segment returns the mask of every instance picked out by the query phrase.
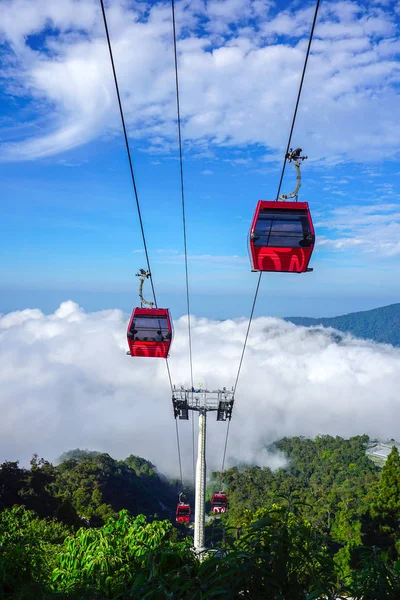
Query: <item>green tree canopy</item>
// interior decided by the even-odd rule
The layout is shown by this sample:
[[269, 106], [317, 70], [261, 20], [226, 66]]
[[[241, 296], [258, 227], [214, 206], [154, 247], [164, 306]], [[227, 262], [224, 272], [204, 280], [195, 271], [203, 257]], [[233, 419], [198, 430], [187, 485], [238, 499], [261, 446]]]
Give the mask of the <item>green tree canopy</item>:
[[378, 497], [376, 503], [376, 510], [384, 517], [391, 517], [394, 519], [400, 519], [400, 459], [399, 452], [396, 446], [393, 446], [384, 466], [383, 466], [380, 480], [378, 488]]

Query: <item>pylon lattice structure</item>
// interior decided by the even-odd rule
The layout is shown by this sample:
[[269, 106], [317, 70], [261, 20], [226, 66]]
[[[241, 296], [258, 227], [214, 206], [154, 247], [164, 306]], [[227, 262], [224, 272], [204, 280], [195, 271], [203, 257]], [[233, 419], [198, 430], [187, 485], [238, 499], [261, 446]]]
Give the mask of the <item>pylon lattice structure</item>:
[[202, 552], [205, 548], [205, 500], [206, 478], [206, 417], [208, 412], [217, 411], [217, 421], [222, 421], [231, 420], [234, 401], [234, 392], [226, 389], [210, 391], [202, 388], [193, 388], [185, 389], [184, 387], [178, 388], [174, 387], [173, 392], [172, 400], [175, 419], [185, 420], [189, 420], [189, 411], [197, 411], [199, 415], [198, 440], [198, 452], [196, 469], [195, 492], [195, 516], [194, 539], [194, 547], [196, 552]]
[[189, 411], [207, 412], [212, 411], [217, 411], [217, 421], [225, 421], [231, 419], [234, 401], [234, 397], [233, 392], [226, 389], [210, 391], [200, 388], [190, 388], [186, 389], [183, 387], [177, 389], [174, 385], [172, 399], [174, 414], [175, 418], [182, 420], [189, 420]]

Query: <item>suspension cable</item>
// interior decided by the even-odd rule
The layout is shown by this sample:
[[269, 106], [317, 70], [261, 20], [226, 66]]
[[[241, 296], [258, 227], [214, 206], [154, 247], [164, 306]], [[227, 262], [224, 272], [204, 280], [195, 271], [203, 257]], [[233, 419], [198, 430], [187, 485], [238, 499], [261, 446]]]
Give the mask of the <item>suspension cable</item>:
[[180, 102], [179, 97], [179, 86], [178, 71], [177, 48], [175, 14], [175, 5], [174, 0], [171, 0], [172, 12], [173, 33], [174, 47], [175, 75], [176, 93], [177, 118], [179, 149], [180, 171], [181, 196], [182, 210], [183, 234], [184, 245], [185, 265], [186, 293], [186, 298], [188, 314], [188, 327], [189, 349], [190, 374], [191, 380], [191, 387], [194, 387], [193, 378], [192, 344], [191, 331], [190, 307], [189, 288], [188, 263], [186, 226], [185, 205], [184, 183], [183, 164], [182, 139], [181, 132]]
[[[285, 155], [276, 198], [278, 200], [284, 175], [287, 161], [287, 156], [290, 146], [297, 115], [298, 108], [302, 91], [309, 56], [314, 33], [315, 26], [319, 10], [320, 0], [317, 0], [311, 29], [304, 63], [300, 82], [293, 116]], [[258, 294], [260, 284], [263, 272], [261, 270], [260, 272], [255, 292], [250, 316], [238, 369], [237, 375], [234, 387], [234, 394], [235, 394], [241, 370], [243, 360], [247, 344], [250, 329]], [[221, 474], [221, 480], [224, 472], [225, 459], [230, 427], [230, 421], [229, 421], [226, 435]]]
[[[103, 0], [100, 0], [105, 30], [110, 58], [118, 102], [122, 125], [128, 159], [133, 187], [136, 204], [142, 237], [148, 270], [151, 274], [150, 264], [147, 246], [142, 218], [137, 189], [128, 139], [123, 110], [121, 100], [118, 81], [116, 73], [112, 49], [109, 33], [105, 9]], [[156, 296], [152, 279], [150, 279], [155, 305], [157, 308]]]
[[222, 488], [222, 479], [225, 467], [225, 462], [227, 447], [228, 440], [230, 428], [230, 425], [231, 421], [229, 420], [228, 422], [226, 436], [225, 440], [223, 456], [221, 472], [221, 490]]
[[[181, 124], [179, 89], [178, 62], [177, 49], [176, 23], [175, 16], [175, 1], [171, 0], [173, 33], [174, 55], [175, 78], [177, 117], [178, 136], [179, 148], [180, 176], [182, 215], [184, 248], [185, 268], [186, 292], [186, 298], [188, 318], [188, 332], [189, 354], [190, 374], [191, 388], [194, 389], [193, 368], [192, 339], [191, 330], [190, 303], [188, 265], [187, 242], [186, 225], [185, 202], [183, 163]], [[195, 478], [195, 444], [194, 419], [192, 419], [192, 455], [193, 481]]]
[[171, 392], [173, 392], [173, 387], [171, 375], [170, 370], [168, 359], [166, 359], [166, 364], [168, 377], [171, 389]]
[[179, 436], [178, 423], [177, 419], [175, 419], [176, 431], [176, 436], [178, 452], [178, 458], [180, 474], [181, 490], [182, 492], [183, 490], [183, 482], [182, 465], [181, 458], [180, 445]]
[[[108, 48], [118, 102], [124, 137], [134, 193], [141, 232], [148, 270], [151, 273], [150, 263], [146, 240], [141, 212], [138, 193], [136, 183], [127, 132], [117, 76], [115, 66], [108, 26], [104, 4], [103, 0], [100, 0], [101, 7]], [[173, 386], [168, 359], [165, 359], [171, 392], [173, 394]], [[178, 458], [180, 467], [180, 471], [181, 483], [182, 481], [182, 476], [181, 459], [178, 429], [177, 430], [178, 440], [177, 438]], [[157, 303], [154, 285], [152, 277], [150, 277], [150, 281], [154, 300], [155, 307], [157, 307]]]
[[276, 198], [278, 200], [282, 184], [286, 165], [287, 161], [287, 155], [289, 151], [290, 146], [295, 123], [302, 90], [304, 80], [309, 56], [315, 28], [320, 2], [320, 0], [317, 0], [314, 14], [312, 26], [309, 38], [307, 50], [300, 83], [295, 107], [289, 136], [286, 150], [281, 174]]
[[[243, 361], [248, 338], [251, 324], [258, 294], [262, 275], [262, 272], [260, 272], [255, 292], [251, 311], [248, 325], [246, 333], [239, 365], [236, 379], [233, 390], [233, 396], [234, 398], [240, 374]], [[229, 419], [227, 427], [224, 448], [221, 472], [221, 487], [222, 485], [222, 479], [224, 471], [226, 454], [229, 435], [230, 429], [230, 421]]]
[[246, 333], [239, 365], [236, 380], [234, 386], [233, 393], [233, 397], [236, 391], [243, 361], [246, 348], [251, 324], [253, 317], [255, 307], [260, 285], [262, 274], [262, 270], [259, 275], [258, 281], [256, 287], [251, 311], [248, 325]]
[[[177, 419], [175, 419], [176, 431], [177, 450], [178, 456], [178, 460], [180, 475], [181, 489], [183, 492], [183, 477], [182, 466], [181, 453], [179, 435], [178, 423]], [[173, 394], [173, 390], [174, 390], [171, 376], [169, 364], [168, 359], [166, 359], [166, 363], [167, 371], [168, 376], [171, 389], [171, 393]]]

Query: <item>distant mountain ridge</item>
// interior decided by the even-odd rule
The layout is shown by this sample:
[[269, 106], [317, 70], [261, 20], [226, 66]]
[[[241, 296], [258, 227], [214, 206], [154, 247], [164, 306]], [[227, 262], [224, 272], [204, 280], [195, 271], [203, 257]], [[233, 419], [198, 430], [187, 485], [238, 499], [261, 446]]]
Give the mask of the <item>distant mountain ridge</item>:
[[295, 324], [308, 327], [321, 325], [325, 327], [332, 327], [341, 331], [350, 333], [358, 337], [366, 339], [371, 339], [377, 342], [391, 344], [394, 346], [400, 346], [400, 302], [386, 306], [370, 310], [352, 313], [340, 316], [327, 318], [287, 317], [285, 320]]

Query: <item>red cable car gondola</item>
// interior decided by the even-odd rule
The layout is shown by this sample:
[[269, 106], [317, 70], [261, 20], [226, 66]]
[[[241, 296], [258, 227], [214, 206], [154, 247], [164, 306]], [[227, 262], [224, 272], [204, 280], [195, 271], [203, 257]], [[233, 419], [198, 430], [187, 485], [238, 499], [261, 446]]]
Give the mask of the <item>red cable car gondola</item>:
[[213, 513], [226, 513], [228, 508], [228, 503], [226, 494], [223, 492], [216, 492], [212, 494], [211, 504], [211, 508]]
[[251, 227], [249, 244], [253, 271], [262, 271], [304, 273], [311, 270], [308, 266], [315, 243], [315, 234], [308, 203], [304, 202], [260, 201], [257, 205]]
[[167, 358], [172, 340], [172, 323], [169, 311], [168, 309], [154, 308], [140, 308], [138, 307], [133, 310], [128, 326], [127, 335], [130, 355], [134, 357], [152, 357]]
[[[308, 156], [301, 156], [302, 148], [294, 149], [290, 148], [285, 157], [289, 163], [293, 161], [296, 172], [296, 186], [293, 192], [281, 195], [277, 201], [259, 201], [254, 215], [249, 238], [250, 254], [253, 271], [286, 272], [301, 273], [313, 270], [308, 267], [315, 242], [315, 234], [308, 203], [304, 202], [297, 202], [298, 192], [301, 186], [301, 178], [300, 165]], [[284, 202], [292, 198], [296, 198], [295, 202]]]
[[183, 504], [178, 504], [176, 511], [176, 521], [180, 523], [188, 523], [190, 522], [191, 512], [190, 506], [191, 505], [182, 503]]
[[[145, 280], [151, 276], [149, 271], [141, 270], [136, 274], [140, 279], [139, 294], [142, 304], [141, 308], [137, 307], [133, 311], [128, 326], [127, 337], [129, 348], [127, 354], [136, 357], [152, 357], [167, 358], [168, 356], [173, 334], [171, 317], [168, 309], [153, 308], [153, 303], [144, 299], [143, 294], [143, 285]], [[143, 308], [143, 304], [147, 304], [150, 308]]]
[[191, 509], [189, 503], [187, 503], [186, 499], [182, 491], [179, 495], [179, 501], [176, 510], [176, 521], [180, 523], [189, 523], [191, 516]]

